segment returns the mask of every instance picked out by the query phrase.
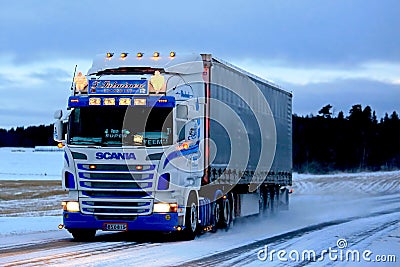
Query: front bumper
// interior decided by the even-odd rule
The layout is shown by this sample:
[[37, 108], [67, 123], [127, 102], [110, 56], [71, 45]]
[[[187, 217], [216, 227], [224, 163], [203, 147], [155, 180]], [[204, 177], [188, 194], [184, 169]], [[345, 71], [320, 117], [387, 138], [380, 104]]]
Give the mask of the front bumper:
[[104, 224], [109, 223], [127, 223], [127, 231], [159, 231], [166, 232], [177, 231], [176, 227], [178, 226], [178, 213], [154, 213], [150, 215], [141, 215], [132, 220], [101, 220], [92, 215], [85, 215], [79, 212], [70, 212], [64, 211], [63, 216], [63, 222], [66, 229], [88, 229], [103, 230]]

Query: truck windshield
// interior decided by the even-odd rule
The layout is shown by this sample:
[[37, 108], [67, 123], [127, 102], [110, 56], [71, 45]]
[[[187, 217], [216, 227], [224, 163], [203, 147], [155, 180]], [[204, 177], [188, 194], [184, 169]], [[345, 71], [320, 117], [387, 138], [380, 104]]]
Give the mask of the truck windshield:
[[172, 108], [129, 107], [93, 107], [87, 107], [75, 108], [70, 115], [69, 126], [68, 143], [74, 145], [118, 146], [163, 146], [172, 144]]

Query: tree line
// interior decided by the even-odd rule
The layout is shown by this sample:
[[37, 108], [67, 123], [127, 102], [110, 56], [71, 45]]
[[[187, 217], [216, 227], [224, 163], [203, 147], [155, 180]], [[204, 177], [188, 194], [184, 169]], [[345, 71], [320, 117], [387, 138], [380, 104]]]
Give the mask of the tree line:
[[4, 129], [0, 129], [0, 147], [24, 147], [47, 146], [56, 145], [56, 143], [53, 139], [53, 125], [44, 126], [46, 125], [41, 125], [39, 126], [19, 127], [10, 129], [8, 130]]
[[[353, 105], [349, 112], [349, 116], [345, 116], [341, 110], [336, 117], [332, 113], [332, 105], [327, 105], [320, 109], [317, 116], [311, 115], [303, 116], [293, 115], [293, 170], [297, 172], [320, 173], [325, 173], [339, 171], [353, 172], [362, 171], [394, 170], [400, 168], [400, 121], [399, 116], [394, 110], [391, 115], [387, 114], [382, 118], [378, 119], [375, 112], [368, 105], [364, 108], [360, 105]], [[0, 147], [28, 147], [57, 145], [53, 140], [53, 125], [36, 126], [12, 128], [8, 130], [0, 129]]]
[[293, 114], [293, 158], [294, 170], [298, 172], [323, 173], [338, 171], [345, 171], [349, 172], [366, 171], [393, 170], [400, 168], [400, 121], [399, 116], [395, 111], [390, 115], [386, 114], [379, 121], [375, 113], [369, 105], [364, 108], [359, 105], [353, 105], [349, 112], [349, 116], [345, 117], [343, 111], [339, 112], [336, 117], [332, 115], [332, 105], [326, 105], [319, 111], [317, 116], [309, 116], [301, 117]]

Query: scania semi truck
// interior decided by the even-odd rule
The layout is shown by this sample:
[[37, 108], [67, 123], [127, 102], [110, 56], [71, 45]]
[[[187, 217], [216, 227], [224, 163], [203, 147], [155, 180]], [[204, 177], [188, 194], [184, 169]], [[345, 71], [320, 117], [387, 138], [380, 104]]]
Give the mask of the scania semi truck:
[[107, 231], [154, 231], [175, 234], [190, 241], [199, 233], [230, 227], [235, 218], [254, 215], [266, 215], [281, 209], [289, 209], [289, 188], [292, 183], [292, 94], [273, 83], [243, 70], [209, 54], [149, 53], [108, 52], [95, 57], [91, 67], [85, 76], [80, 72], [75, 76], [65, 113], [60, 110], [55, 113], [54, 138], [64, 150], [64, 166], [62, 172], [62, 186], [69, 194], [63, 203], [63, 223], [60, 227], [67, 229], [76, 240], [88, 240], [93, 238], [98, 230]]

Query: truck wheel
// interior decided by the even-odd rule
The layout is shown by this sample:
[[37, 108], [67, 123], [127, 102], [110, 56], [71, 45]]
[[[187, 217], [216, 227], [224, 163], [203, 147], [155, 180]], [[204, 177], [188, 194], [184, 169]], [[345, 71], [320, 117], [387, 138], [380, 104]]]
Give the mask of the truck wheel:
[[213, 233], [217, 232], [218, 226], [218, 224], [220, 220], [220, 215], [221, 211], [220, 210], [220, 206], [219, 201], [214, 201], [211, 206], [212, 211], [212, 215], [211, 232]]
[[224, 229], [228, 230], [230, 228], [232, 220], [232, 215], [231, 213], [232, 211], [230, 202], [228, 198], [223, 198], [222, 201], [221, 217], [220, 219], [221, 223], [221, 228]]
[[195, 193], [191, 192], [187, 203], [185, 217], [185, 228], [182, 232], [182, 239], [185, 240], [193, 240], [195, 237], [197, 233], [198, 219], [197, 198]]
[[69, 230], [68, 230], [72, 235], [74, 239], [74, 241], [83, 242], [93, 241], [94, 238], [96, 233], [96, 230], [90, 229], [71, 229]]

